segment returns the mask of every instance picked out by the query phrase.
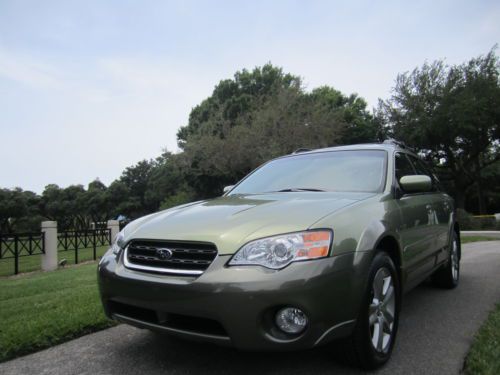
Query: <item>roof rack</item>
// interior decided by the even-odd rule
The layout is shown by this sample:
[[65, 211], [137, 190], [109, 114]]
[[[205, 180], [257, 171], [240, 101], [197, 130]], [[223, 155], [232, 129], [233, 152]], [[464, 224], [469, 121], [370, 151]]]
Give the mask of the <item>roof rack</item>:
[[392, 138], [389, 138], [385, 140], [384, 139], [383, 144], [393, 144], [399, 146], [399, 147], [407, 149], [408, 148], [404, 142], [400, 141], [397, 140]]
[[296, 154], [304, 152], [312, 151], [312, 149], [306, 148], [300, 148], [296, 150], [291, 154]]

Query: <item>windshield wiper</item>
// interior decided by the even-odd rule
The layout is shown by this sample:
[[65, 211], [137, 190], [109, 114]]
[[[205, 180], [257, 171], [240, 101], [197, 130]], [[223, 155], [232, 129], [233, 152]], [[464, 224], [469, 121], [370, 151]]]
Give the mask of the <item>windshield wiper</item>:
[[285, 188], [287, 189], [282, 189], [274, 192], [325, 192], [325, 190], [313, 188]]

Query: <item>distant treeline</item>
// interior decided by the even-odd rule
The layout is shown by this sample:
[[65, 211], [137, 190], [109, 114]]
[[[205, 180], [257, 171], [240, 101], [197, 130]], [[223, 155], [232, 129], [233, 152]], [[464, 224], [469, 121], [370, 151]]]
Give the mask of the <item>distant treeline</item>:
[[119, 178], [107, 187], [98, 180], [91, 182], [86, 189], [80, 184], [63, 188], [49, 184], [41, 195], [19, 189], [0, 189], [0, 232], [37, 230], [42, 219], [57, 220], [61, 228], [86, 228], [93, 222], [101, 222], [121, 215], [132, 218], [187, 202], [220, 195], [225, 185], [233, 184], [262, 163], [274, 157], [292, 152], [299, 148], [317, 148], [337, 145], [380, 141], [389, 137], [401, 140], [415, 148], [435, 169], [447, 191], [455, 197], [458, 206], [474, 213], [500, 212], [500, 99], [499, 62], [494, 50], [460, 65], [450, 66], [441, 61], [426, 63], [415, 70], [398, 75], [390, 97], [372, 111], [367, 110], [367, 102], [356, 94], [345, 95], [331, 87], [323, 86], [307, 92], [300, 77], [284, 72], [281, 68], [268, 64], [250, 71], [243, 70], [235, 74], [234, 78], [220, 81], [211, 96], [192, 109], [187, 125], [180, 128], [177, 135], [180, 152], [175, 154], [167, 151], [154, 160], [144, 160], [126, 169]]

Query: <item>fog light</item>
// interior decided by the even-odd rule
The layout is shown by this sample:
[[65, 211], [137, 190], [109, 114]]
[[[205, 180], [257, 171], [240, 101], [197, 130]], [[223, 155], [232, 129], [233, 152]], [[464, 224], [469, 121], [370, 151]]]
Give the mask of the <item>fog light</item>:
[[297, 308], [290, 307], [286, 307], [278, 311], [275, 318], [275, 322], [278, 327], [283, 331], [290, 334], [297, 334], [303, 331], [307, 325], [308, 319], [304, 312]]

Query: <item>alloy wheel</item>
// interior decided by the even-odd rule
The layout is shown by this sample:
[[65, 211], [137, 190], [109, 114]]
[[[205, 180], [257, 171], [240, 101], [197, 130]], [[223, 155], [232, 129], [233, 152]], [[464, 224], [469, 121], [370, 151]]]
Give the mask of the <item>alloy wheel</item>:
[[392, 337], [395, 316], [396, 304], [396, 299], [393, 278], [388, 268], [382, 267], [376, 272], [372, 286], [372, 301], [369, 307], [369, 325], [371, 337], [371, 342], [374, 349], [378, 352], [384, 353], [388, 351]]
[[458, 280], [459, 270], [459, 266], [458, 247], [457, 240], [453, 238], [451, 253], [451, 269], [453, 280], [456, 282]]

